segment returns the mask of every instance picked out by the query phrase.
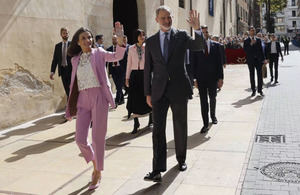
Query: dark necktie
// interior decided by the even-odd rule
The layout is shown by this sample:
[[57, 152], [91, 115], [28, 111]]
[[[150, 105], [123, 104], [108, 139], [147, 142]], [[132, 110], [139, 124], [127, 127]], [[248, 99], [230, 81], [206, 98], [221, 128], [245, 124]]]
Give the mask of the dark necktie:
[[166, 63], [168, 60], [168, 32], [163, 33], [165, 34], [164, 42], [163, 49], [163, 53], [164, 51], [163, 56], [164, 58]]

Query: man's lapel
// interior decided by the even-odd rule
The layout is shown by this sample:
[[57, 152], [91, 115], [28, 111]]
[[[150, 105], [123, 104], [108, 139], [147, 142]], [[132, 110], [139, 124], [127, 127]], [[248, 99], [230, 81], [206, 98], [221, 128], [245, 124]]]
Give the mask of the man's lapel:
[[158, 32], [155, 36], [155, 45], [156, 49], [155, 50], [157, 51], [160, 58], [163, 63], [164, 61], [164, 59], [162, 53], [162, 49], [160, 45], [160, 31], [158, 31]]

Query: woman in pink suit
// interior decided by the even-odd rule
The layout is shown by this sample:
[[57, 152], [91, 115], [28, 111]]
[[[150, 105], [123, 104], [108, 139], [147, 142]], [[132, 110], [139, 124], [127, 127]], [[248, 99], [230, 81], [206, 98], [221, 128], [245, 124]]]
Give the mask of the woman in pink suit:
[[[101, 171], [103, 170], [105, 143], [105, 137], [107, 129], [107, 123], [109, 104], [113, 107], [115, 107], [115, 105], [106, 71], [106, 62], [118, 61], [122, 59], [126, 48], [123, 45], [123, 27], [119, 22], [115, 22], [115, 32], [118, 37], [118, 45], [115, 52], [108, 52], [101, 48], [94, 48], [94, 42], [92, 32], [85, 28], [80, 28], [74, 35], [70, 46], [67, 53], [72, 57], [72, 72], [70, 90], [70, 94], [66, 110], [66, 116], [70, 121], [73, 116], [77, 116], [76, 127], [76, 133], [75, 138], [81, 152], [87, 162], [93, 161], [94, 169], [92, 176], [92, 181], [89, 187], [90, 191], [98, 187], [101, 179]], [[92, 134], [92, 144], [87, 143], [88, 132], [91, 121], [93, 121]]]

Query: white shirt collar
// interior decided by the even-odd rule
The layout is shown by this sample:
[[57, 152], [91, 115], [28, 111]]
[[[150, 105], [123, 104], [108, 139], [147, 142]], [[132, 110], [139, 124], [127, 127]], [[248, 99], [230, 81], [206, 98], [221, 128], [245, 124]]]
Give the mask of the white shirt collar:
[[[165, 32], [161, 30], [160, 31], [160, 37], [164, 36], [163, 37], [165, 36]], [[169, 38], [171, 33], [171, 29], [170, 28], [168, 32], [167, 30], [168, 34], [168, 38]]]

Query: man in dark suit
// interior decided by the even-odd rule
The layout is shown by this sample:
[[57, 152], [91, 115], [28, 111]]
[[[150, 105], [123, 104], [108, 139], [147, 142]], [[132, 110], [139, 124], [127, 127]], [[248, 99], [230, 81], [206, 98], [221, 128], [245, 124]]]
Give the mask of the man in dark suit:
[[266, 62], [265, 59], [262, 47], [261, 39], [255, 36], [255, 28], [251, 26], [249, 30], [249, 36], [244, 42], [244, 48], [246, 55], [247, 62], [250, 75], [250, 80], [252, 92], [252, 97], [256, 95], [255, 76], [255, 70], [256, 68], [258, 84], [257, 89], [258, 93], [262, 96], [264, 96], [262, 89], [262, 85], [263, 81], [262, 76], [262, 67], [265, 62]]
[[208, 97], [209, 95], [210, 105], [210, 114], [213, 125], [218, 123], [215, 113], [216, 108], [216, 104], [217, 88], [221, 88], [223, 85], [223, 62], [220, 45], [218, 42], [213, 41], [209, 39], [209, 34], [207, 26], [202, 26], [202, 32], [206, 40], [206, 45], [204, 51], [198, 51], [192, 52], [193, 64], [192, 64], [194, 71], [195, 79], [195, 84], [198, 88], [200, 96], [201, 107], [201, 111], [203, 122], [203, 126], [200, 132], [205, 134], [209, 129], [209, 118], [208, 114], [209, 110]]
[[266, 54], [267, 58], [269, 61], [269, 65], [271, 78], [271, 82], [272, 82], [274, 78], [273, 73], [273, 65], [275, 68], [275, 80], [274, 84], [277, 84], [278, 82], [278, 67], [279, 55], [281, 56], [281, 60], [283, 61], [283, 57], [281, 49], [280, 44], [276, 39], [275, 35], [273, 34], [271, 34], [271, 42], [268, 43], [266, 47]]
[[289, 55], [289, 48], [290, 38], [286, 36], [282, 39], [282, 41], [284, 45], [284, 55], [287, 55], [285, 54]]
[[199, 19], [199, 14], [195, 11], [190, 11], [190, 17], [188, 21], [195, 31], [195, 41], [187, 33], [187, 32], [171, 28], [172, 24], [171, 10], [166, 6], [160, 6], [156, 11], [156, 20], [160, 27], [160, 31], [146, 40], [145, 58], [144, 81], [144, 89], [148, 105], [153, 108], [153, 123], [154, 121], [152, 140], [153, 138], [153, 170], [145, 176], [144, 180], [157, 182], [161, 182], [161, 172], [166, 171], [167, 148], [165, 131], [168, 108], [171, 107], [173, 120], [176, 157], [180, 171], [184, 171], [188, 168], [185, 162], [186, 158], [187, 140], [187, 105], [188, 99], [192, 94], [192, 87], [185, 66], [186, 50], [202, 50], [205, 41], [200, 28]]
[[[122, 75], [123, 69], [120, 62], [122, 61], [117, 61], [115, 62], [109, 62], [108, 65], [108, 74], [113, 76], [112, 77], [116, 87], [116, 96], [115, 101], [116, 105], [119, 105], [124, 104], [124, 95], [122, 90], [124, 82], [123, 81], [123, 77]], [[107, 51], [115, 52], [117, 44], [117, 36], [115, 35], [113, 35], [112, 40], [113, 45], [108, 48]]]
[[61, 77], [65, 92], [68, 98], [69, 96], [71, 76], [72, 70], [71, 57], [67, 55], [67, 51], [69, 46], [71, 42], [69, 40], [68, 42], [69, 34], [68, 29], [64, 27], [60, 29], [60, 34], [62, 38], [62, 42], [59, 43], [55, 45], [55, 47], [51, 68], [50, 79], [54, 81], [54, 76], [57, 65], [58, 67], [58, 75]]

